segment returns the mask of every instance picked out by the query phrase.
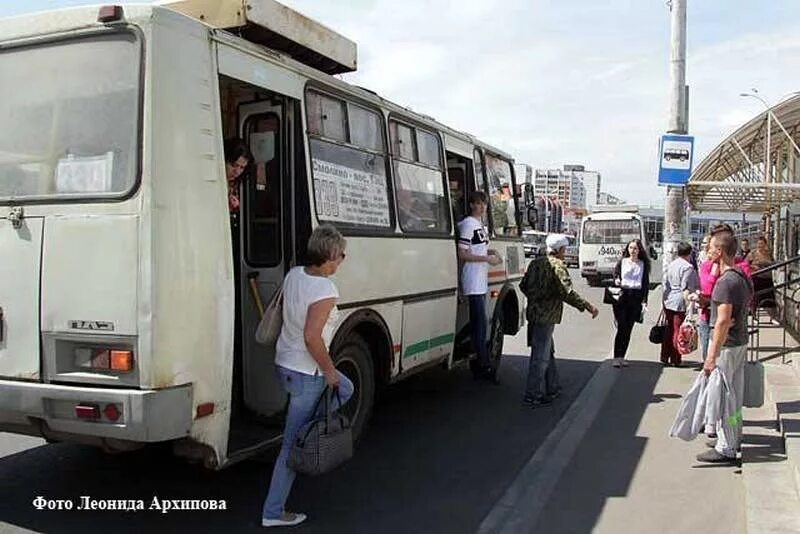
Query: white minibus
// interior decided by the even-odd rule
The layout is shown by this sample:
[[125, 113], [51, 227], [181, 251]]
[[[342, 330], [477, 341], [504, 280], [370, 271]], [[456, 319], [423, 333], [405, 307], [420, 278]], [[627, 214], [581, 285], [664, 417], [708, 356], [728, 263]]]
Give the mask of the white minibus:
[[[171, 5], [135, 5], [73, 8], [0, 20], [0, 132], [0, 308], [0, 430], [35, 435], [54, 441], [77, 441], [120, 452], [156, 442], [172, 442], [174, 452], [218, 469], [279, 442], [286, 396], [274, 375], [274, 353], [255, 343], [259, 300], [266, 303], [291, 267], [303, 263], [307, 238], [318, 223], [333, 222], [348, 239], [347, 259], [335, 279], [341, 295], [332, 353], [338, 367], [355, 382], [356, 393], [346, 409], [360, 435], [369, 417], [377, 388], [434, 366], [453, 367], [471, 360], [465, 301], [459, 294], [455, 225], [467, 212], [466, 198], [477, 189], [499, 203], [504, 183], [516, 190], [512, 159], [508, 154], [330, 75], [355, 68], [355, 44], [270, 0], [251, 0], [244, 11], [240, 0], [189, 0]], [[515, 334], [523, 324], [525, 302], [517, 287], [525, 269], [517, 204], [514, 217], [486, 221], [504, 264], [490, 269], [490, 350], [498, 365], [505, 334]], [[254, 160], [240, 189], [241, 206], [235, 224], [230, 215], [222, 142], [241, 137], [250, 147]]]
[[[623, 253], [625, 245], [633, 239], [640, 239], [652, 260], [657, 260], [657, 254], [648, 241], [641, 218], [637, 213], [624, 211], [591, 213], [587, 215], [581, 221], [579, 252], [580, 273], [590, 286], [599, 286], [605, 281], [612, 280], [614, 267]], [[661, 282], [662, 269], [659, 261], [651, 261], [651, 272], [650, 277], [651, 287]]]

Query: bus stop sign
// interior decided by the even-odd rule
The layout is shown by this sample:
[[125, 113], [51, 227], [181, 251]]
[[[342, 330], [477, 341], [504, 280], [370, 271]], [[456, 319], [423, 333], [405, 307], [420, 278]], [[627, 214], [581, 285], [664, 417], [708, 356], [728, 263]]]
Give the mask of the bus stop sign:
[[691, 174], [693, 158], [693, 148], [694, 140], [693, 136], [670, 134], [662, 135], [659, 146], [659, 152], [660, 158], [659, 162], [658, 185], [673, 185], [682, 186], [686, 185]]

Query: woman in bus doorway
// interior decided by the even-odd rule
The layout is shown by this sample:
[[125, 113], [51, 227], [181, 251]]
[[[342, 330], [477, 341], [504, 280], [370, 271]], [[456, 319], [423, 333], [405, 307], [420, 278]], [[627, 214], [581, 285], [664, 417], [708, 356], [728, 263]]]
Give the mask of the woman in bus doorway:
[[285, 511], [285, 504], [295, 477], [295, 472], [288, 467], [287, 460], [298, 430], [315, 416], [314, 411], [327, 386], [337, 388], [343, 405], [352, 396], [354, 389], [352, 382], [335, 368], [328, 350], [331, 342], [336, 314], [335, 304], [339, 295], [336, 287], [330, 279], [344, 260], [346, 243], [344, 237], [333, 226], [324, 224], [317, 227], [312, 233], [307, 246], [308, 266], [291, 268], [283, 283], [283, 324], [276, 348], [276, 369], [282, 385], [289, 395], [289, 401], [281, 450], [274, 466], [269, 491], [262, 509], [262, 527], [297, 525], [304, 521], [307, 515]]
[[628, 348], [633, 327], [636, 322], [641, 322], [648, 297], [649, 290], [650, 260], [642, 243], [639, 239], [634, 239], [627, 244], [622, 257], [615, 267], [614, 274], [615, 284], [622, 289], [619, 299], [613, 306], [614, 317], [617, 324], [617, 331], [614, 342], [614, 367], [628, 366], [624, 358]]

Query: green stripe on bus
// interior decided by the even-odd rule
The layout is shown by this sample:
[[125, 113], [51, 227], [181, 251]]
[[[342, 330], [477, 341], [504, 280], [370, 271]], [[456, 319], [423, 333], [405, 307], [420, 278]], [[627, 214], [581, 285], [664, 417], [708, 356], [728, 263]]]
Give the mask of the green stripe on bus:
[[439, 346], [451, 343], [454, 341], [455, 335], [451, 333], [446, 335], [439, 336], [434, 338], [416, 343], [407, 347], [403, 356], [404, 359], [429, 350]]

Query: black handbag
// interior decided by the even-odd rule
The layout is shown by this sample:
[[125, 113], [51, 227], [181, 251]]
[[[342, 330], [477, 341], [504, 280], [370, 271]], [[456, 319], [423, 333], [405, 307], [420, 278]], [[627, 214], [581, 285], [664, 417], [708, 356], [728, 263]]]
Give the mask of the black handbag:
[[353, 441], [351, 423], [339, 410], [334, 411], [333, 402], [335, 396], [339, 409], [342, 405], [338, 388], [327, 387], [317, 403], [314, 413], [318, 412], [320, 402], [324, 402], [324, 409], [322, 415], [314, 418], [300, 429], [291, 450], [287, 461], [288, 467], [297, 472], [308, 475], [319, 475], [330, 471], [353, 457]]
[[664, 339], [666, 328], [666, 318], [663, 308], [656, 323], [650, 330], [649, 335], [649, 341], [654, 344], [662, 344]]
[[603, 299], [603, 303], [606, 304], [615, 305], [619, 303], [620, 298], [622, 294], [622, 289], [618, 287], [605, 287], [604, 292]]

